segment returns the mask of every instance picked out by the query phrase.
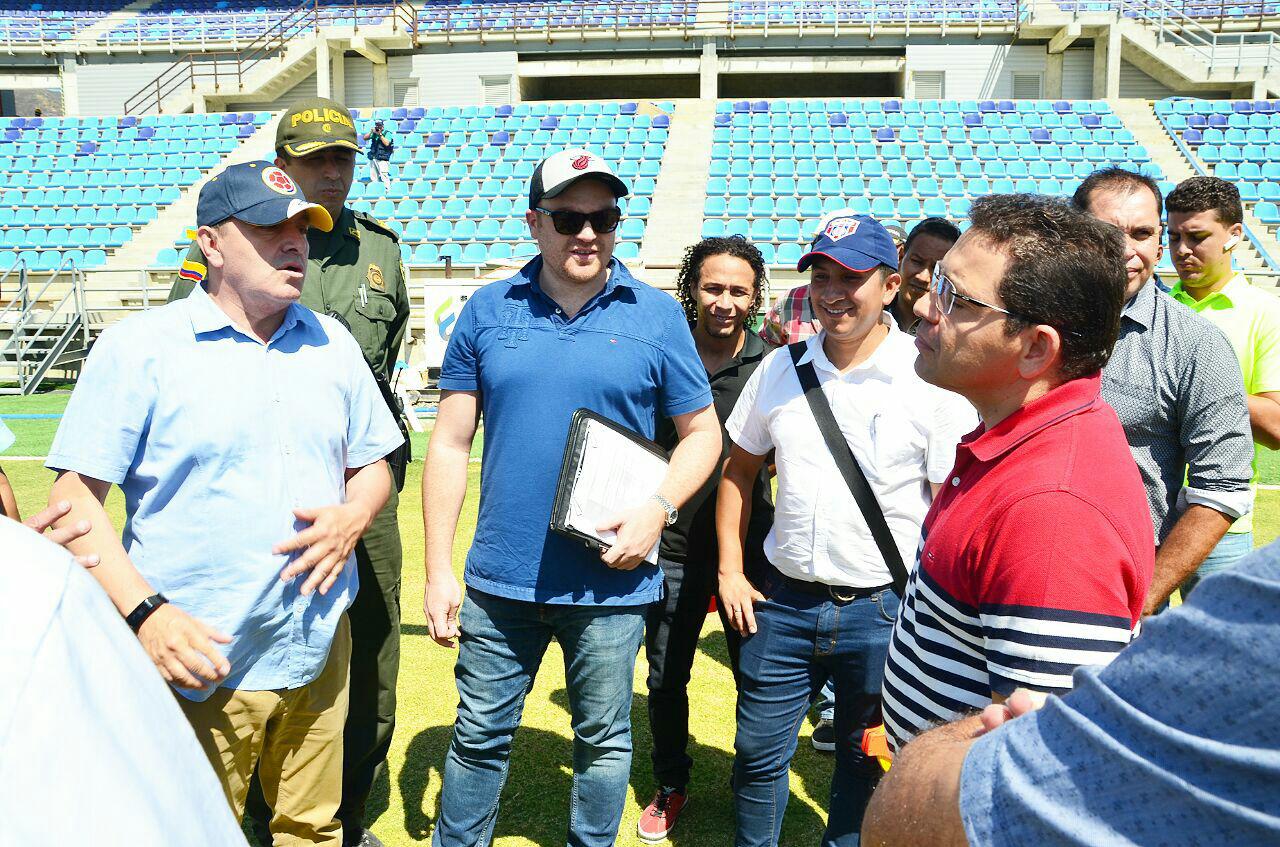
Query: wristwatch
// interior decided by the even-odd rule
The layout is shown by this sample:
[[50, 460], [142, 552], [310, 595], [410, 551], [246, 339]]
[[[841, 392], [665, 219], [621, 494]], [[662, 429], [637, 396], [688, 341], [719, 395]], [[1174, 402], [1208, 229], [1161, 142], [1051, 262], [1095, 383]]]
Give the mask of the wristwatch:
[[666, 513], [665, 526], [671, 526], [677, 521], [678, 515], [678, 511], [674, 505], [662, 495], [654, 493], [651, 498], [658, 501], [661, 506]]
[[157, 593], [145, 599], [131, 612], [125, 618], [126, 622], [136, 634], [144, 622], [161, 606], [169, 602], [162, 594]]

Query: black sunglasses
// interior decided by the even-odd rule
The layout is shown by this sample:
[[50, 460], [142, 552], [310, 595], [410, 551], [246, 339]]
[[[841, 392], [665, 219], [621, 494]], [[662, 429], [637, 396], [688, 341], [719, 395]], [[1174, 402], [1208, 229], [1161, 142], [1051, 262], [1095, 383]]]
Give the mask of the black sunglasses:
[[576, 235], [581, 232], [585, 223], [590, 222], [593, 231], [600, 234], [613, 232], [620, 224], [621, 210], [616, 206], [587, 213], [569, 210], [551, 210], [541, 207], [534, 207], [534, 211], [549, 216], [556, 231], [563, 235]]

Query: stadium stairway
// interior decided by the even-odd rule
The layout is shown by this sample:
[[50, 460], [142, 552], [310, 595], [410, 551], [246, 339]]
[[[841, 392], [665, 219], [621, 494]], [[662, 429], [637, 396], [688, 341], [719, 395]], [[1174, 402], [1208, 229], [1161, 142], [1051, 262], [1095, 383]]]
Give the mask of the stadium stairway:
[[650, 223], [642, 245], [641, 256], [647, 271], [646, 282], [665, 287], [670, 267], [679, 265], [685, 247], [697, 241], [703, 218], [702, 207], [710, 164], [715, 100], [682, 100], [666, 146], [649, 216]]

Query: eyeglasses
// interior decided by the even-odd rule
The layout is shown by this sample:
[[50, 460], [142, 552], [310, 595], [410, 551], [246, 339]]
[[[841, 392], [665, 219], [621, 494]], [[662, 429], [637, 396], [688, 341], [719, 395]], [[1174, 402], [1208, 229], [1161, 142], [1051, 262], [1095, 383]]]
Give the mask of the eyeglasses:
[[1022, 317], [1008, 310], [958, 292], [950, 278], [942, 272], [941, 266], [937, 266], [933, 275], [929, 290], [934, 296], [942, 314], [949, 315], [954, 307], [955, 301], [959, 300], [973, 305], [987, 308], [1011, 317], [1019, 318]]
[[556, 231], [563, 235], [576, 235], [581, 232], [585, 223], [590, 222], [593, 232], [600, 234], [613, 232], [620, 224], [621, 210], [616, 206], [587, 213], [569, 210], [551, 210], [541, 207], [535, 207], [534, 211], [549, 216]]

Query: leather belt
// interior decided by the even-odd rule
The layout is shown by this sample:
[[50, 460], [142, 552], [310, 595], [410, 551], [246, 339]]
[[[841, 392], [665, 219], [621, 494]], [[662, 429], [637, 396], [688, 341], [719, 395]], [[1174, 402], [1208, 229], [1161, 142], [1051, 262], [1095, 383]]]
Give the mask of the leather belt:
[[799, 592], [816, 596], [826, 597], [841, 603], [846, 603], [861, 599], [886, 590], [892, 590], [892, 583], [871, 587], [856, 587], [833, 585], [795, 579], [776, 570], [776, 576], [788, 587]]

